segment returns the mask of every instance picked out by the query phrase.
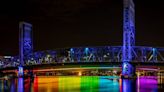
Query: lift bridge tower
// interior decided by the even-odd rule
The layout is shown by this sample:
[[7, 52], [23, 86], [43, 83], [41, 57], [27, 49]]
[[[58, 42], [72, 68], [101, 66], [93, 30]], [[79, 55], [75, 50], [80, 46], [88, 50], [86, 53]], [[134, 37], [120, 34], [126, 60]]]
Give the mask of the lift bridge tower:
[[18, 68], [18, 76], [21, 76], [19, 77], [23, 76], [23, 72], [24, 74], [23, 69], [23, 68], [25, 60], [27, 60], [27, 57], [30, 57], [27, 55], [30, 55], [33, 51], [33, 41], [32, 37], [33, 39], [32, 34], [32, 25], [28, 23], [24, 22], [20, 22], [19, 27], [19, 54], [20, 66]]
[[123, 48], [122, 52], [123, 54], [123, 58], [122, 73], [123, 77], [133, 77], [135, 73], [135, 67], [131, 64], [132, 60], [133, 45], [134, 47], [135, 45], [135, 11], [134, 6], [135, 8], [133, 0], [123, 0]]

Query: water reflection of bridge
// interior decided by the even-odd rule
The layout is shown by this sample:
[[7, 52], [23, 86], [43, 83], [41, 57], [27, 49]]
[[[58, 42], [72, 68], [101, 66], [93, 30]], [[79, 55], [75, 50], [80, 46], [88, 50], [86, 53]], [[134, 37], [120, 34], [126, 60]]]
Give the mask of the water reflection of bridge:
[[3, 92], [8, 92], [12, 90], [12, 91], [17, 92], [17, 91], [22, 92], [26, 91], [27, 92], [42, 92], [43, 90], [46, 92], [64, 92], [68, 91], [73, 92], [102, 92], [106, 91], [113, 92], [144, 92], [148, 90], [148, 91], [152, 92], [158, 90], [159, 92], [163, 92], [163, 85], [157, 85], [161, 83], [157, 77], [147, 78], [145, 76], [141, 76], [136, 80], [119, 79], [119, 78], [112, 76], [70, 76], [57, 76], [59, 77], [52, 76], [46, 77], [42, 76], [31, 79], [30, 77], [25, 79], [23, 78], [13, 79], [12, 81], [10, 80], [0, 80], [0, 91]]
[[[19, 56], [11, 58], [10, 60], [6, 61], [1, 61], [0, 63], [0, 67], [5, 69], [10, 67], [15, 68], [19, 66], [19, 70], [20, 70], [19, 74], [23, 76], [23, 67], [21, 66], [28, 67], [32, 67], [36, 66], [37, 67], [41, 67], [45, 64], [50, 65], [48, 64], [53, 64], [57, 65], [62, 64], [80, 64], [89, 63], [87, 62], [94, 64], [98, 62], [101, 66], [101, 64], [105, 64], [107, 62], [108, 66], [109, 65], [119, 64], [118, 65], [122, 64], [122, 71], [123, 77], [127, 77], [132, 78], [134, 77], [135, 70], [135, 66], [139, 65], [143, 65], [143, 64], [151, 66], [162, 65], [164, 64], [164, 48], [162, 48], [138, 46], [135, 45], [135, 7], [133, 1], [134, 0], [123, 0], [123, 29], [123, 45], [121, 46], [112, 46], [92, 47], [77, 47], [67, 48], [52, 50], [43, 51], [37, 52], [33, 52], [32, 25], [24, 22], [20, 23], [20, 50]], [[121, 63], [124, 62], [123, 64]]]

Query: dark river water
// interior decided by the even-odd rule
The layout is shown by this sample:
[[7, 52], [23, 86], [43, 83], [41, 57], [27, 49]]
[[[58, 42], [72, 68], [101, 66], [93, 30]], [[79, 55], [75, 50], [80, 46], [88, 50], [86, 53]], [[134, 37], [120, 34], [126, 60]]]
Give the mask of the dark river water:
[[119, 77], [115, 76], [57, 76], [59, 77], [53, 76], [41, 76], [37, 77], [33, 78], [35, 79], [28, 78], [24, 79], [24, 78], [13, 79], [7, 80], [0, 80], [0, 92], [164, 92], [163, 86], [161, 83], [164, 81], [159, 78], [160, 77], [153, 76], [149, 77], [151, 76], [144, 77], [146, 76], [139, 77], [135, 80], [121, 79]]

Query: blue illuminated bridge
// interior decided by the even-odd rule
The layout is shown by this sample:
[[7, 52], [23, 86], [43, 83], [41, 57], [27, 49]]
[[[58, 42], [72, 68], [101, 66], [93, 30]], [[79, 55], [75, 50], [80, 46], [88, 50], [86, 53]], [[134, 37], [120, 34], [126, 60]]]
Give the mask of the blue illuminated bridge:
[[[82, 65], [89, 64], [94, 65], [98, 64], [107, 65], [121, 65], [122, 63], [122, 46], [102, 46], [100, 47], [81, 47], [69, 48], [52, 50], [42, 51], [35, 52], [26, 57], [25, 61], [24, 66], [37, 66], [48, 65], [46, 66], [55, 65], [65, 64], [67, 65], [71, 64], [78, 65]], [[162, 48], [145, 47], [139, 46], [135, 46], [133, 50], [132, 61], [131, 63], [135, 65], [148, 65], [152, 66], [154, 65], [163, 66], [164, 64], [164, 49]], [[12, 58], [5, 62], [1, 61], [1, 68], [3, 68], [16, 67], [20, 65], [19, 58], [20, 57], [16, 56]]]
[[23, 72], [23, 68], [26, 69], [44, 67], [55, 66], [53, 67], [62, 66], [73, 67], [72, 65], [79, 67], [87, 65], [93, 65], [101, 67], [112, 66], [117, 66], [122, 67], [122, 75], [124, 76], [133, 77], [135, 74], [136, 66], [152, 66], [150, 67], [159, 66], [163, 66], [164, 64], [164, 48], [158, 47], [136, 46], [135, 43], [135, 6], [133, 2], [133, 0], [123, 0], [123, 44], [120, 46], [110, 46], [88, 47], [78, 47], [64, 48], [52, 50], [33, 52], [32, 25], [28, 23], [24, 22], [21, 22], [19, 26], [20, 32], [19, 39], [20, 37], [19, 43], [20, 41], [19, 48], [19, 55], [8, 58], [0, 58], [0, 71], [7, 70], [18, 69], [18, 70], [21, 76], [22, 72]]

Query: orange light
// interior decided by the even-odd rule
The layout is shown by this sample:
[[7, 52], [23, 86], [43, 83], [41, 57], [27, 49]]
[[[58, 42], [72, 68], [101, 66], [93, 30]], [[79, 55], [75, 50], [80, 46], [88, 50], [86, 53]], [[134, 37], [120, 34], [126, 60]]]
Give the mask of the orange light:
[[82, 72], [80, 72], [82, 71], [78, 72], [78, 76], [82, 76]]

